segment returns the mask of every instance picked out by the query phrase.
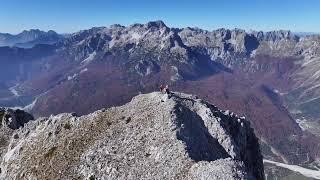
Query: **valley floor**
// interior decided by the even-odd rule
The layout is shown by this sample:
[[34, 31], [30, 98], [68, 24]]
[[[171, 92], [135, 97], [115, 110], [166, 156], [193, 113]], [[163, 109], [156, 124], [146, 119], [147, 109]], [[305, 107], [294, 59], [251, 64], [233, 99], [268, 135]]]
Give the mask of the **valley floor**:
[[320, 179], [320, 170], [314, 170], [310, 169], [295, 165], [290, 165], [269, 160], [264, 159], [264, 163], [270, 163], [275, 165], [279, 167], [285, 168], [289, 170], [297, 172], [307, 177], [318, 179]]

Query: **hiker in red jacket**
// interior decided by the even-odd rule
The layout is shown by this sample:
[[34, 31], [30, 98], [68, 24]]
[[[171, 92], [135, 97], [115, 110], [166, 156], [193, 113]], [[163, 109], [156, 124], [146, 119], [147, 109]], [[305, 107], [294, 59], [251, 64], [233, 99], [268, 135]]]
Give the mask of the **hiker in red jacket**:
[[164, 91], [164, 87], [161, 83], [160, 88], [160, 92], [163, 92]]

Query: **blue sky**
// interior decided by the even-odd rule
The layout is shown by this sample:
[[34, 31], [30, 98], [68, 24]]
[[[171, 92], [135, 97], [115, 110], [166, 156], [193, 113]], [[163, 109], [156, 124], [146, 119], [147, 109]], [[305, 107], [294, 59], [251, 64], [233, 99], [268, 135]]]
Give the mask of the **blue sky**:
[[25, 29], [37, 28], [44, 30], [53, 30], [62, 33], [74, 32], [83, 29], [87, 29], [96, 26], [108, 26], [115, 23], [125, 25], [136, 23], [143, 23], [154, 20], [163, 20], [169, 27], [198, 27], [209, 30], [220, 28], [237, 28], [269, 31], [270, 30], [287, 29], [298, 32], [320, 32], [320, 0], [192, 0], [97, 0], [0, 0], [0, 32], [17, 33]]

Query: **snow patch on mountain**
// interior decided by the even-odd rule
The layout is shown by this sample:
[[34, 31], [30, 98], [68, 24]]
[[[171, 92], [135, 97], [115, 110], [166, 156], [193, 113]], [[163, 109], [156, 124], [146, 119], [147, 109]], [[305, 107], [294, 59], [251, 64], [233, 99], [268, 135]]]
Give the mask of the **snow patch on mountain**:
[[81, 70], [80, 73], [81, 74], [88, 71], [88, 68], [85, 68]]
[[9, 90], [13, 95], [17, 97], [21, 95], [19, 93], [16, 89], [16, 88], [18, 85], [12, 87], [10, 87]]
[[92, 52], [94, 53], [89, 54], [89, 56], [81, 62], [81, 65], [86, 65], [93, 61], [96, 55], [96, 51]]
[[138, 34], [140, 33], [135, 32], [131, 34], [131, 39], [136, 41], [141, 39], [142, 37], [142, 35]]
[[71, 80], [77, 77], [78, 74], [74, 73], [76, 74], [71, 75], [73, 76], [69, 76], [68, 75], [67, 80]]
[[303, 131], [304, 131], [309, 128], [309, 126], [306, 119], [303, 117], [301, 118], [297, 118], [296, 121], [297, 123]]

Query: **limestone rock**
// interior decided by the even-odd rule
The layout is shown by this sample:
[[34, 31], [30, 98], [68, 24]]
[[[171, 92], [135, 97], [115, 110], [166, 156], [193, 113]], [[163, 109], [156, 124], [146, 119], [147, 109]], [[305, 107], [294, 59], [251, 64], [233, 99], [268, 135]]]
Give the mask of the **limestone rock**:
[[16, 130], [16, 136], [12, 137], [1, 162], [1, 179], [114, 179], [264, 179], [264, 170], [258, 141], [248, 121], [227, 111], [221, 111], [216, 107], [193, 96], [176, 92], [161, 102], [165, 94], [155, 92], [148, 94], [142, 94], [133, 98], [131, 102], [122, 106], [101, 110], [85, 116], [77, 117], [71, 114], [61, 114], [47, 118], [42, 118], [30, 122], [23, 128]]

